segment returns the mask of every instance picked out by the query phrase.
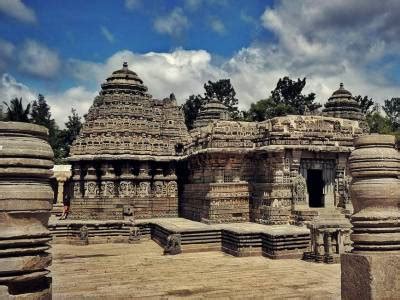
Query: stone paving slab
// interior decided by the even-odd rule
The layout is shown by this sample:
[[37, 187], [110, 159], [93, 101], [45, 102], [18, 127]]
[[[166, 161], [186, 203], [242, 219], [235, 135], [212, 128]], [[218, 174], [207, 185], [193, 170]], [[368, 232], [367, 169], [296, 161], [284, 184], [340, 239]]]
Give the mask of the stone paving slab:
[[215, 230], [227, 230], [239, 233], [264, 233], [272, 235], [293, 234], [307, 234], [310, 232], [308, 228], [291, 225], [266, 225], [249, 222], [237, 223], [215, 224], [210, 225], [182, 218], [156, 218], [152, 219], [135, 220], [135, 224], [151, 223], [156, 224], [170, 231], [179, 233], [180, 232], [198, 231]]
[[237, 258], [220, 252], [186, 253], [176, 256], [163, 256], [161, 248], [152, 241], [144, 241], [139, 244], [110, 244], [81, 246], [67, 245], [54, 245], [52, 249], [53, 263], [51, 267], [53, 279], [53, 299], [210, 299], [340, 299], [340, 265], [336, 264], [332, 265], [310, 263], [298, 260], [271, 260], [264, 257], [247, 257]]

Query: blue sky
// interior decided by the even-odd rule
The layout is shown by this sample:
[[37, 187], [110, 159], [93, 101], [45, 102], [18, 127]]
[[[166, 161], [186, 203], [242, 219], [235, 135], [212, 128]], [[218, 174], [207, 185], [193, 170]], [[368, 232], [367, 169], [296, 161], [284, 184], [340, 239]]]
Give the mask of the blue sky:
[[202, 93], [202, 85], [208, 80], [230, 78], [237, 92], [241, 108], [247, 108], [251, 102], [267, 97], [279, 78], [288, 75], [294, 78], [307, 77], [307, 91], [315, 92], [319, 101], [323, 103], [342, 81], [353, 94], [369, 95], [379, 102], [391, 97], [399, 96], [400, 4], [394, 0], [389, 0], [378, 3], [374, 1], [346, 0], [322, 1], [313, 0], [285, 1], [249, 0], [245, 1], [223, 0], [184, 0], [174, 1], [152, 0], [88, 1], [0, 0], [0, 95], [2, 102], [19, 95], [29, 102], [39, 92], [45, 95], [52, 107], [53, 114], [61, 125], [73, 106], [83, 115], [92, 103], [102, 81], [125, 60], [142, 78], [155, 98], [161, 98], [174, 91], [180, 103], [190, 94]]

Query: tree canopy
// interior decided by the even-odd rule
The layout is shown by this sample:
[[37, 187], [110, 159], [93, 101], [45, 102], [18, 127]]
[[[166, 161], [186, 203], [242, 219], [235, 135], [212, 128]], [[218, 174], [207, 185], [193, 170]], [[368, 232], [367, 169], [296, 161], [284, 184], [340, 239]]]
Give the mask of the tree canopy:
[[383, 109], [391, 123], [392, 129], [394, 131], [400, 130], [400, 98], [393, 98], [389, 99], [385, 99]]
[[56, 163], [62, 163], [64, 158], [68, 156], [71, 144], [78, 134], [82, 126], [81, 118], [74, 109], [71, 110], [71, 114], [68, 118], [68, 120], [65, 124], [65, 129], [60, 130], [51, 114], [51, 109], [43, 95], [39, 94], [37, 99], [34, 100], [25, 107], [21, 98], [14, 98], [9, 102], [11, 103], [3, 102], [7, 109], [5, 115], [0, 109], [0, 116], [6, 121], [28, 122], [46, 127], [49, 131], [49, 143], [53, 150]]
[[24, 122], [30, 122], [29, 116], [30, 114], [31, 105], [29, 102], [25, 108], [24, 105], [22, 101], [22, 98], [14, 98], [9, 102], [11, 103], [3, 102], [7, 109], [5, 115], [5, 120], [7, 121]]
[[302, 115], [307, 111], [314, 111], [321, 107], [321, 105], [315, 102], [315, 93], [310, 93], [306, 95], [302, 94], [302, 92], [306, 84], [306, 78], [295, 81], [286, 76], [278, 80], [278, 82], [274, 90], [271, 91], [271, 96], [265, 99], [263, 99], [251, 104], [249, 111], [244, 114], [249, 121], [261, 121], [275, 117], [291, 114], [298, 114]]
[[72, 108], [71, 111], [71, 115], [68, 116], [68, 120], [65, 124], [65, 128], [61, 133], [61, 138], [63, 142], [65, 154], [65, 158], [66, 157], [68, 156], [70, 151], [70, 147], [78, 135], [82, 127], [81, 117], [78, 114], [74, 108]]
[[193, 128], [194, 121], [196, 120], [202, 107], [215, 95], [217, 99], [227, 106], [231, 118], [235, 120], [239, 119], [238, 100], [236, 97], [236, 93], [229, 79], [221, 79], [215, 82], [209, 81], [203, 85], [205, 90], [203, 97], [202, 95], [190, 95], [189, 97], [181, 107], [184, 114], [185, 122], [186, 125], [189, 130]]
[[375, 104], [372, 98], [370, 98], [367, 96], [361, 97], [363, 96], [359, 95], [353, 98], [355, 99], [353, 100], [357, 101], [360, 106], [362, 113], [366, 114], [366, 115], [373, 112], [374, 104]]
[[205, 93], [204, 94], [204, 98], [209, 99], [213, 98], [214, 93], [217, 98], [220, 101], [228, 108], [230, 115], [231, 119], [237, 119], [239, 115], [238, 106], [238, 99], [236, 98], [236, 94], [235, 90], [230, 81], [230, 79], [221, 79], [215, 82], [209, 81], [204, 84]]

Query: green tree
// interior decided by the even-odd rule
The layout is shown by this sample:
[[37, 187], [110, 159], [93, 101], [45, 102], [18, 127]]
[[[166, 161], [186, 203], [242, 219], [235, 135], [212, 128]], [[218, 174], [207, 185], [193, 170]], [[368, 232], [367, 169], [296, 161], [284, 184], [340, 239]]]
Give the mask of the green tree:
[[181, 104], [181, 109], [184, 115], [185, 120], [185, 124], [190, 131], [193, 127], [194, 122], [197, 118], [199, 114], [201, 107], [207, 102], [204, 98], [199, 95], [191, 95], [185, 102], [182, 106]]
[[302, 115], [307, 111], [314, 111], [321, 107], [321, 105], [315, 102], [315, 94], [311, 93], [303, 96], [302, 92], [306, 84], [306, 78], [295, 81], [291, 80], [288, 76], [278, 80], [275, 90], [271, 91], [271, 96], [268, 98], [260, 100], [255, 103], [251, 104], [250, 109], [245, 113], [247, 121], [261, 121], [275, 117], [291, 114], [297, 114]]
[[321, 105], [317, 103], [314, 103], [315, 99], [315, 94], [311, 93], [307, 95], [303, 95], [302, 92], [306, 84], [306, 78], [300, 79], [296, 81], [291, 80], [289, 77], [286, 76], [281, 79], [279, 79], [276, 87], [271, 93], [272, 99], [276, 106], [281, 107], [276, 111], [282, 115], [291, 114], [296, 114], [303, 115], [307, 111], [313, 111], [321, 107]]
[[32, 102], [31, 119], [32, 123], [43, 126], [47, 128], [49, 132], [49, 143], [53, 150], [55, 158], [56, 163], [58, 163], [65, 157], [63, 149], [63, 145], [62, 140], [60, 136], [61, 132], [56, 123], [54, 119], [51, 115], [51, 109], [47, 102], [45, 98], [42, 94], [39, 94], [37, 99]]
[[71, 145], [78, 135], [82, 127], [81, 117], [78, 114], [74, 108], [71, 109], [71, 114], [72, 115], [68, 116], [68, 120], [65, 124], [65, 128], [62, 132], [62, 137], [65, 155], [66, 156], [70, 155], [69, 154]]
[[360, 106], [362, 113], [366, 114], [367, 115], [371, 113], [373, 113], [374, 104], [375, 104], [372, 98], [370, 98], [367, 96], [361, 97], [363, 96], [359, 95], [353, 98], [355, 99], [353, 100], [357, 101]]
[[0, 103], [0, 121], [3, 121], [5, 118], [3, 110], [3, 107]]
[[229, 111], [231, 119], [238, 119], [239, 115], [239, 111], [237, 106], [238, 104], [238, 99], [236, 98], [236, 94], [235, 90], [230, 81], [230, 79], [221, 79], [215, 82], [209, 81], [203, 85], [205, 90], [204, 97], [207, 99], [211, 99], [215, 93], [218, 100], [222, 102], [226, 106], [227, 106]]
[[41, 94], [39, 94], [37, 99], [32, 102], [31, 117], [32, 122], [36, 124], [44, 126], [48, 128], [51, 126], [54, 121], [51, 117], [50, 107], [47, 103], [44, 96]]
[[185, 123], [189, 130], [193, 128], [194, 121], [195, 121], [199, 114], [201, 109], [207, 102], [210, 99], [215, 95], [219, 101], [226, 105], [229, 111], [231, 119], [237, 120], [241, 117], [237, 106], [238, 104], [238, 100], [236, 97], [236, 93], [229, 79], [221, 79], [215, 82], [209, 81], [203, 85], [205, 90], [203, 97], [202, 95], [192, 95], [187, 99], [183, 105], [181, 105], [181, 109], [184, 114], [185, 119]]
[[26, 122], [30, 122], [29, 116], [30, 112], [31, 104], [29, 103], [25, 108], [22, 102], [22, 98], [15, 98], [10, 101], [10, 104], [6, 103], [8, 102], [3, 102], [7, 109], [6, 112], [5, 117], [5, 121]]
[[275, 111], [276, 106], [271, 97], [270, 98], [258, 100], [256, 103], [252, 103], [248, 112], [244, 114], [244, 119], [250, 121], [259, 121], [257, 122], [263, 121], [270, 118], [276, 114]]
[[390, 120], [386, 117], [381, 115], [382, 114], [378, 111], [374, 111], [366, 116], [366, 119], [371, 133], [388, 134], [392, 132], [392, 128]]
[[393, 98], [389, 99], [385, 99], [383, 109], [391, 123], [392, 129], [394, 131], [400, 130], [400, 98]]

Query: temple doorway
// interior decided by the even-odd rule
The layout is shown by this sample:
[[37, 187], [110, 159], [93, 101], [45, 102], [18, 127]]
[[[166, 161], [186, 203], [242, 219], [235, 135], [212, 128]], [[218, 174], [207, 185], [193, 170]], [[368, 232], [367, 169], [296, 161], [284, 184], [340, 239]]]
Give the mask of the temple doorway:
[[325, 183], [324, 184], [322, 170], [318, 169], [310, 169], [308, 170], [307, 171], [307, 186], [309, 197], [309, 206], [312, 207], [324, 207], [324, 198], [323, 191]]

